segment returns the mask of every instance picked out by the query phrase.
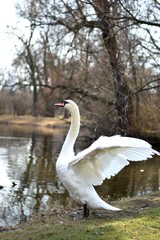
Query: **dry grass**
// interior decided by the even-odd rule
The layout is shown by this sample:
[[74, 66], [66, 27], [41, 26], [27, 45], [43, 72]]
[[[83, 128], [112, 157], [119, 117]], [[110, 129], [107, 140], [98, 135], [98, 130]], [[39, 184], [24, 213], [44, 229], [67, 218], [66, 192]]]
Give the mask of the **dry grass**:
[[23, 116], [9, 116], [3, 115], [5, 116], [0, 116], [0, 124], [9, 124], [26, 125], [38, 126], [45, 127], [49, 127], [53, 128], [56, 125], [61, 125], [65, 123], [65, 120], [59, 119], [60, 118], [45, 117], [41, 117]]

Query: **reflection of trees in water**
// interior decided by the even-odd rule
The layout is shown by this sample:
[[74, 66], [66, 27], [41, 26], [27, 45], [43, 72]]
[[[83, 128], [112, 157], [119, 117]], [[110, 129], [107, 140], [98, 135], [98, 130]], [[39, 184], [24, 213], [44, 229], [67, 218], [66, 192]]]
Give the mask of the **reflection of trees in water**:
[[33, 133], [31, 140], [27, 166], [25, 170], [21, 179], [21, 184], [19, 189], [17, 192], [17, 196], [19, 196], [18, 200], [21, 204], [23, 203], [24, 208], [28, 208], [27, 212], [33, 210], [29, 215], [34, 212], [38, 212], [49, 205], [46, 202], [48, 202], [49, 198], [52, 194], [51, 193], [56, 190], [56, 186], [55, 181], [56, 183], [55, 168], [55, 162], [53, 158], [54, 150], [54, 145], [52, 141], [52, 136], [44, 136], [38, 137]]
[[97, 189], [100, 193], [105, 198], [109, 197], [112, 201], [113, 200], [124, 197], [131, 197], [139, 195], [139, 196], [151, 192], [156, 191], [159, 189], [159, 185], [160, 177], [158, 173], [159, 171], [159, 161], [158, 157], [154, 157], [153, 159], [150, 159], [146, 161], [132, 163], [124, 168], [119, 174], [113, 177], [109, 180], [107, 180], [99, 187]]
[[[8, 159], [10, 166], [10, 171], [14, 169], [15, 172], [17, 166], [17, 171], [16, 176], [20, 181], [19, 186], [12, 190], [12, 194], [10, 191], [8, 194], [10, 200], [7, 207], [1, 208], [2, 218], [4, 219], [3, 223], [0, 223], [2, 225], [7, 225], [8, 220], [11, 225], [22, 221], [26, 221], [33, 213], [47, 208], [53, 197], [55, 197], [55, 193], [64, 192], [64, 188], [58, 189], [57, 186], [57, 181], [55, 171], [55, 159], [54, 157], [59, 150], [57, 144], [54, 140], [53, 136], [37, 136], [33, 133], [28, 145], [28, 141], [26, 141], [26, 145], [23, 145], [24, 151], [21, 148], [21, 156], [18, 157], [19, 159], [23, 157], [22, 164], [21, 162], [20, 166], [16, 165], [16, 155], [19, 151], [17, 146], [14, 144], [14, 146], [12, 144], [12, 152], [10, 147], [9, 150]], [[15, 145], [17, 148], [17, 152], [14, 147]], [[8, 216], [11, 216], [9, 221]], [[26, 147], [29, 149], [26, 151]], [[12, 164], [14, 166], [12, 169]], [[13, 173], [10, 174], [13, 176]], [[21, 171], [23, 168], [23, 172]]]

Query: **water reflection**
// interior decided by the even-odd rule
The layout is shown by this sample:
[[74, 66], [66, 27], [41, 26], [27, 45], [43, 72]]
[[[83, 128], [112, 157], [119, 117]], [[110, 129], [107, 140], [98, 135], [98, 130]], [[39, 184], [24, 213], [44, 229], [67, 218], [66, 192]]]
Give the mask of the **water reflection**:
[[[15, 225], [23, 221], [29, 220], [35, 212], [45, 211], [48, 207], [53, 205], [57, 207], [61, 206], [65, 207], [69, 205], [71, 206], [75, 205], [70, 198], [63, 187], [58, 180], [55, 171], [55, 162], [59, 153], [64, 138], [64, 134], [65, 129], [62, 129], [60, 134], [52, 130], [44, 133], [33, 129], [21, 127], [17, 128], [14, 127], [0, 128], [0, 185], [5, 187], [0, 189], [0, 226]], [[143, 162], [131, 164], [121, 171], [118, 175], [111, 179], [104, 182], [105, 183], [96, 189], [102, 197], [108, 200], [108, 198], [112, 200], [118, 198], [139, 195], [159, 190], [160, 188], [160, 169], [159, 159], [155, 157], [156, 158]], [[80, 137], [80, 139], [77, 144], [77, 148], [80, 149], [84, 148], [84, 143]], [[17, 185], [13, 186], [13, 181]]]

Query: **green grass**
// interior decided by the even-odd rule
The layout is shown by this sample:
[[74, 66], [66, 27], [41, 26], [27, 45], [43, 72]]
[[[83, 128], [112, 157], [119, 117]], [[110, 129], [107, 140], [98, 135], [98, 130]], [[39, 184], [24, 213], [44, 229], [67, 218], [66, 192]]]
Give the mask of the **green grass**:
[[115, 219], [109, 219], [96, 216], [92, 216], [87, 219], [72, 220], [72, 218], [66, 214], [58, 215], [53, 213], [49, 215], [47, 214], [42, 217], [37, 219], [35, 218], [32, 222], [18, 226], [16, 229], [3, 231], [0, 234], [0, 239], [7, 240], [42, 240], [40, 239], [47, 240], [83, 240], [103, 239], [106, 240], [156, 240], [160, 239], [160, 208], [153, 208], [141, 214], [139, 214], [135, 217], [119, 217]]

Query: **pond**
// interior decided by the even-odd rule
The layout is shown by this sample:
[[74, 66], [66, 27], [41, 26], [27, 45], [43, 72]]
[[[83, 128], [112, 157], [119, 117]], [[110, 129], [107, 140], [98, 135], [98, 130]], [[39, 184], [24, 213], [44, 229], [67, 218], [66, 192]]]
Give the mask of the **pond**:
[[[0, 226], [12, 226], [28, 220], [36, 213], [43, 212], [52, 206], [59, 207], [78, 207], [71, 199], [58, 179], [55, 170], [55, 163], [60, 151], [67, 130], [62, 128], [60, 130], [50, 129], [43, 131], [37, 128], [26, 127], [18, 126], [0, 125]], [[105, 180], [103, 184], [96, 188], [100, 196], [108, 202], [126, 197], [131, 197], [150, 193], [160, 189], [160, 163], [158, 157], [155, 157], [146, 161], [131, 164], [123, 169], [119, 174], [109, 180]], [[76, 150], [79, 151], [91, 144], [82, 135], [77, 142], [76, 146]]]

